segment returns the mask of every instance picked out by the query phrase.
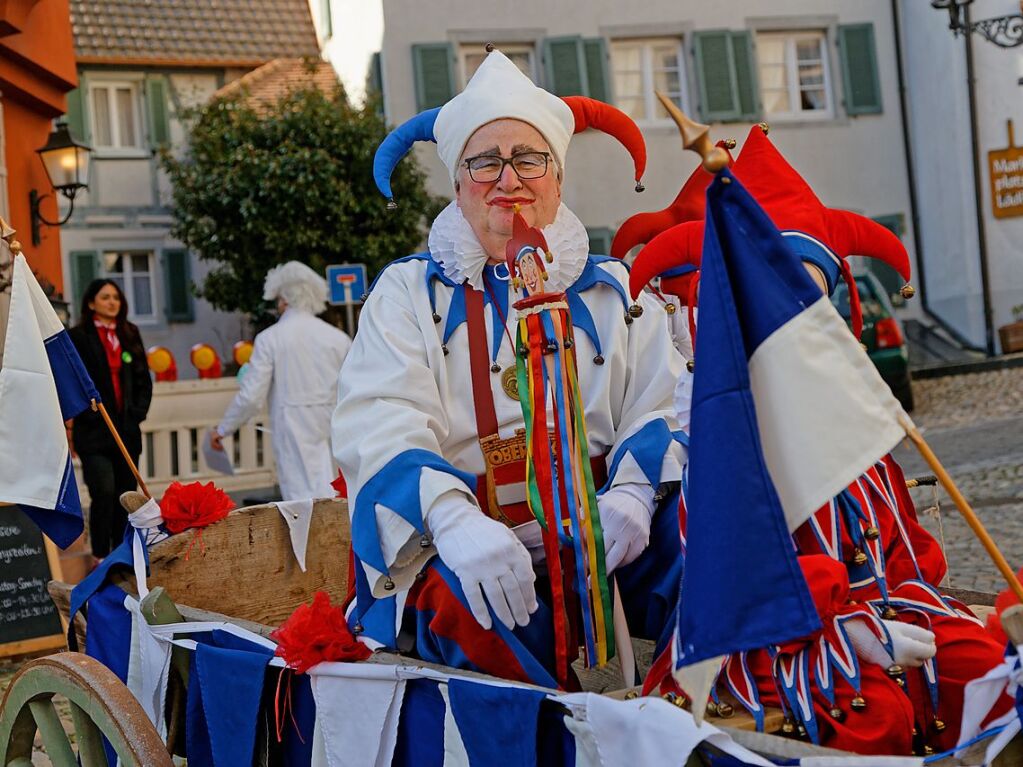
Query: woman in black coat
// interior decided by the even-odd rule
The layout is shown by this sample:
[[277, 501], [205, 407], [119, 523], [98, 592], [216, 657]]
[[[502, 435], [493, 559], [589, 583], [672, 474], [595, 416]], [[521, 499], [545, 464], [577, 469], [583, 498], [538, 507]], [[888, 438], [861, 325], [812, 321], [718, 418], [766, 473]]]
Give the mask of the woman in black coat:
[[[142, 447], [140, 423], [146, 418], [151, 401], [153, 388], [143, 344], [138, 328], [127, 320], [127, 303], [119, 286], [110, 279], [98, 279], [89, 284], [82, 298], [80, 321], [69, 334], [116, 428], [136, 466]], [[136, 489], [136, 481], [99, 412], [86, 411], [74, 419], [72, 431], [74, 449], [82, 461], [84, 479], [91, 497], [89, 526], [92, 551], [95, 557], [103, 558], [121, 542], [128, 516], [119, 503], [121, 493]]]

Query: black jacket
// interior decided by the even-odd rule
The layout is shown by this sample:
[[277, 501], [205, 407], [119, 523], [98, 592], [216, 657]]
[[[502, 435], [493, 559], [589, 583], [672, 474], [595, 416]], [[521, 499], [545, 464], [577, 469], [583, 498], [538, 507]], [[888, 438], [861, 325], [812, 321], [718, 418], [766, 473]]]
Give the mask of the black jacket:
[[[114, 393], [111, 374], [104, 347], [94, 326], [76, 325], [68, 333], [99, 393], [108, 413], [129, 452], [136, 457], [141, 453], [142, 445], [140, 423], [145, 420], [151, 403], [153, 387], [144, 349], [136, 327], [132, 326], [137, 340], [133, 343], [120, 334], [122, 352], [127, 351], [131, 356], [131, 362], [121, 361], [120, 380], [123, 397], [123, 411], [118, 410]], [[73, 442], [76, 453], [118, 450], [116, 444], [99, 412], [88, 410], [73, 419]]]

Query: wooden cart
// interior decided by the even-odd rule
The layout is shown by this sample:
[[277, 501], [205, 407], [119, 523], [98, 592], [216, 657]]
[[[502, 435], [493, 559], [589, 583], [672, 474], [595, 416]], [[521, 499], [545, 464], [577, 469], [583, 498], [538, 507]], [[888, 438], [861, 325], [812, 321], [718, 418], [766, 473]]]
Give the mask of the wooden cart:
[[[327, 591], [336, 602], [346, 593], [349, 526], [347, 507], [343, 500], [325, 500], [315, 503], [304, 572], [298, 566], [292, 551], [288, 527], [273, 503], [233, 511], [226, 519], [202, 531], [201, 544], [190, 530], [152, 546], [150, 593], [142, 603], [142, 613], [152, 625], [189, 621], [226, 621], [265, 637], [318, 590]], [[127, 687], [103, 664], [80, 653], [67, 652], [26, 663], [12, 681], [0, 706], [0, 767], [30, 767], [34, 740], [38, 734], [52, 763], [60, 767], [107, 765], [101, 738], [107, 738], [123, 764], [170, 767], [173, 754], [181, 750], [183, 713], [187, 659], [174, 658], [167, 702], [170, 722], [168, 742], [164, 743]], [[782, 711], [768, 711], [764, 733], [756, 732], [753, 720], [737, 703], [728, 719], [709, 714], [709, 720], [741, 744], [770, 757], [793, 758], [844, 753], [778, 735], [783, 721]], [[580, 673], [585, 689], [618, 698], [630, 697], [636, 691], [623, 689], [613, 663], [605, 669]], [[71, 586], [51, 581], [50, 593], [66, 622]], [[953, 595], [982, 611], [994, 604], [991, 595], [958, 591]], [[432, 667], [424, 662], [378, 652], [368, 662]], [[995, 763], [999, 765], [1023, 765], [1020, 743], [1014, 743]], [[54, 702], [66, 698], [70, 709], [71, 729], [62, 722]], [[114, 577], [126, 592], [134, 593], [134, 577], [125, 570]], [[88, 618], [78, 615], [74, 627], [83, 648]], [[937, 765], [978, 763], [978, 745], [962, 761], [944, 760]], [[637, 659], [649, 658], [651, 647], [637, 642]], [[459, 670], [462, 676], [487, 678]], [[453, 669], [431, 666], [447, 673]]]

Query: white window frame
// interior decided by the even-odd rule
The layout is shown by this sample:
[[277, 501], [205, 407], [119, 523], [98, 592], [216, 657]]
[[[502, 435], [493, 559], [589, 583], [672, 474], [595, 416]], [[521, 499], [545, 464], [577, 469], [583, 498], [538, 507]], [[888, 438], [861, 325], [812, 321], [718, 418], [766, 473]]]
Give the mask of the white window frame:
[[[126, 248], [122, 249], [101, 249], [99, 271], [102, 278], [115, 280], [120, 277], [123, 282], [121, 287], [129, 306], [128, 320], [140, 325], [155, 325], [159, 323], [159, 316], [160, 307], [157, 300], [158, 294], [156, 281], [157, 271], [156, 251], [148, 248]], [[134, 274], [131, 256], [146, 255], [148, 260], [149, 295], [152, 314], [141, 315], [137, 314], [133, 279]], [[107, 272], [106, 258], [113, 255], [122, 256], [122, 265], [126, 268], [121, 272]]]
[[[769, 89], [764, 84], [765, 80], [761, 75], [762, 65], [758, 54], [756, 62], [765, 117], [770, 120], [780, 121], [831, 120], [836, 118], [834, 93], [832, 85], [830, 50], [827, 30], [821, 29], [790, 31], [765, 31], [756, 33], [757, 43], [766, 38], [783, 39], [785, 44], [785, 79], [790, 105], [797, 107], [786, 111], [767, 112], [767, 105], [769, 101], [766, 95]], [[828, 108], [820, 110], [805, 110], [801, 108], [802, 101], [801, 96], [802, 89], [798, 76], [798, 62], [796, 52], [797, 42], [812, 40], [818, 42], [822, 72], [822, 83], [819, 88], [824, 91]]]
[[[88, 78], [87, 109], [93, 146], [98, 157], [145, 157], [150, 153], [147, 144], [148, 127], [144, 118], [143, 101], [143, 75], [129, 76], [114, 78]], [[120, 130], [116, 102], [114, 95], [118, 88], [128, 88], [132, 95], [133, 117], [136, 129], [136, 145], [119, 146]], [[110, 145], [99, 144], [95, 110], [94, 92], [101, 89], [108, 91], [108, 103], [111, 137], [114, 143]]]
[[[533, 82], [537, 84], [537, 64], [536, 45], [532, 43], [501, 43], [499, 47], [500, 51], [510, 58], [512, 54], [528, 53], [529, 59], [529, 71], [527, 75]], [[474, 43], [459, 43], [458, 48], [458, 58], [459, 76], [461, 80], [461, 85], [464, 89], [469, 79], [466, 59], [471, 54], [479, 55], [485, 51], [485, 42]]]
[[[686, 60], [682, 37], [673, 35], [667, 35], [662, 37], [618, 38], [610, 40], [610, 76], [613, 89], [616, 76], [616, 50], [626, 46], [641, 46], [641, 77], [644, 102], [644, 117], [635, 120], [640, 126], [654, 126], [675, 125], [669, 116], [656, 117], [660, 103], [655, 94], [653, 56], [653, 46], [673, 43], [677, 47], [679, 83], [680, 90], [679, 97], [681, 110], [686, 113], [690, 113], [688, 97]], [[615, 93], [616, 101], [620, 94]]]

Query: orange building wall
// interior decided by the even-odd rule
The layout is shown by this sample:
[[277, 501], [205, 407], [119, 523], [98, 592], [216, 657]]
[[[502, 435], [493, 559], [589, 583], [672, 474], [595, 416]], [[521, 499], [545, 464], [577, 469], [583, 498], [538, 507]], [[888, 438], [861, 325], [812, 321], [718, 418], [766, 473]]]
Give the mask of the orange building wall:
[[42, 202], [42, 216], [52, 221], [60, 220], [44, 168], [35, 150], [44, 145], [51, 130], [51, 119], [8, 98], [4, 92], [3, 105], [9, 204], [11, 219], [8, 223], [18, 231], [17, 238], [22, 244], [28, 262], [39, 277], [44, 277], [58, 287], [63, 285], [59, 228], [43, 226], [40, 231], [42, 240], [38, 247], [31, 244], [29, 197], [30, 190], [34, 189], [41, 194], [50, 193], [51, 197]]
[[[6, 0], [0, 4], [0, 97], [3, 103], [5, 149], [11, 224], [16, 230], [30, 264], [39, 276], [58, 286], [63, 285], [58, 228], [42, 227], [42, 244], [32, 247], [29, 204], [29, 191], [35, 188], [40, 194], [53, 193], [35, 149], [44, 145], [51, 129], [51, 121], [66, 111], [65, 94], [77, 85], [68, 0]], [[59, 218], [53, 197], [43, 202], [42, 214], [51, 221]]]

